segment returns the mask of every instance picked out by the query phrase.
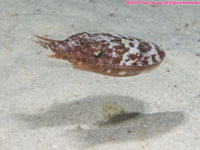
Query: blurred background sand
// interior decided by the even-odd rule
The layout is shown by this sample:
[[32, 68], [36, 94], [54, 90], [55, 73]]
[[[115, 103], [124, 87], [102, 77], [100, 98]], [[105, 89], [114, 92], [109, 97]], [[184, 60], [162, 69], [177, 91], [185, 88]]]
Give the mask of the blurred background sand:
[[[78, 149], [97, 150], [132, 150], [137, 149], [150, 150], [195, 150], [200, 149], [200, 44], [200, 6], [190, 5], [179, 5], [175, 6], [169, 5], [126, 5], [126, 1], [119, 0], [32, 0], [0, 0], [0, 150], [50, 150], [54, 149], [63, 150], [74, 150]], [[54, 39], [65, 39], [71, 35], [80, 32], [99, 32], [125, 34], [154, 42], [165, 50], [168, 60], [155, 70], [149, 73], [125, 78], [114, 78], [74, 69], [64, 61], [49, 58], [45, 55], [52, 54], [29, 39], [35, 34]], [[113, 105], [114, 110], [121, 112], [113, 118], [106, 118], [104, 113], [113, 113], [104, 107]]]

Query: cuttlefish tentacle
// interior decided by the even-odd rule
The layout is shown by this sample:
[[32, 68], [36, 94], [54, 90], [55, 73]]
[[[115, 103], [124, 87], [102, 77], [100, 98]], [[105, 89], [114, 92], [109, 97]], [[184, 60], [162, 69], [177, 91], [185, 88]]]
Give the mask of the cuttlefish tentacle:
[[54, 54], [46, 55], [50, 58], [52, 58], [59, 59], [68, 60], [66, 57], [61, 54], [59, 54], [59, 47], [56, 46], [60, 44], [58, 43], [62, 43], [62, 41], [56, 40], [54, 40], [46, 38], [36, 35], [33, 36], [36, 37], [36, 40], [32, 40], [42, 46], [44, 48], [52, 50], [52, 51], [56, 53]]
[[36, 37], [36, 40], [32, 40], [39, 44], [43, 47], [47, 49], [51, 47], [50, 46], [54, 41], [50, 39], [45, 38], [37, 35], [33, 35]]
[[55, 40], [54, 40], [46, 38], [36, 35], [34, 35], [36, 38], [36, 40], [32, 40], [42, 46], [44, 48], [49, 49], [53, 51], [57, 49], [57, 46], [63, 41]]

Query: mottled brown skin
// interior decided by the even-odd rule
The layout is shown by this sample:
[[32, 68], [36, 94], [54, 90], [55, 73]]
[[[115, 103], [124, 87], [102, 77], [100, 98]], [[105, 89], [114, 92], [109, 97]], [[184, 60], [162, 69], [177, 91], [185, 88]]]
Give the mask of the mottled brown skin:
[[[73, 67], [78, 69], [97, 73], [105, 75], [110, 76], [120, 77], [131, 76], [141, 73], [141, 72], [151, 70], [160, 65], [166, 54], [156, 45], [155, 46], [159, 56], [162, 61], [158, 62], [153, 55], [152, 59], [155, 64], [149, 65], [146, 57], [142, 62], [141, 60], [141, 67], [134, 63], [130, 66], [120, 65], [120, 63], [123, 58], [123, 54], [130, 50], [122, 44], [111, 47], [109, 45], [106, 41], [102, 40], [95, 40], [99, 34], [79, 33], [72, 36], [65, 40], [61, 41], [56, 40], [52, 40], [35, 35], [37, 39], [36, 42], [40, 44], [43, 48], [51, 49], [55, 54], [48, 56], [54, 58], [66, 60], [70, 62], [73, 66]], [[151, 50], [149, 44], [140, 39], [136, 39], [140, 42], [138, 48], [140, 51], [140, 56], [133, 54], [129, 55], [129, 59], [134, 60], [136, 57], [138, 60], [144, 56], [142, 55], [146, 53]], [[106, 37], [114, 37], [112, 42], [116, 43], [120, 43], [121, 41], [120, 37], [111, 35], [111, 34], [102, 33], [100, 34]], [[134, 43], [132, 38], [126, 37], [122, 37], [122, 38], [130, 41], [129, 45], [134, 48]], [[116, 53], [118, 57], [112, 57], [113, 48], [115, 48]]]

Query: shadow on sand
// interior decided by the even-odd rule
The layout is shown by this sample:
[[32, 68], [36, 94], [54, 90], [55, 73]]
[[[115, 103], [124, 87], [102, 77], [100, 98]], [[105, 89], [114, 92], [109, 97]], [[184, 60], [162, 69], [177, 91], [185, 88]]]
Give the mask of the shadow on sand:
[[[47, 110], [47, 111], [35, 114], [14, 114], [14, 117], [19, 120], [27, 123], [30, 128], [52, 127], [61, 126], [74, 126], [74, 128], [70, 130], [64, 131], [66, 136], [73, 135], [74, 140], [81, 140], [78, 142], [83, 142], [88, 144], [88, 146], [114, 141], [119, 142], [130, 140], [138, 140], [145, 139], [164, 134], [168, 132], [177, 126], [181, 124], [184, 120], [184, 113], [180, 112], [165, 112], [149, 113], [151, 114], [144, 113], [144, 106], [147, 107], [147, 103], [146, 105], [140, 101], [129, 97], [116, 95], [107, 95], [103, 96], [98, 96], [90, 97], [60, 104], [55, 104]], [[124, 112], [120, 114], [117, 114], [107, 119], [103, 119], [103, 115], [102, 106], [109, 102], [113, 102], [119, 104], [124, 110]], [[87, 128], [83, 127], [87, 126]]]

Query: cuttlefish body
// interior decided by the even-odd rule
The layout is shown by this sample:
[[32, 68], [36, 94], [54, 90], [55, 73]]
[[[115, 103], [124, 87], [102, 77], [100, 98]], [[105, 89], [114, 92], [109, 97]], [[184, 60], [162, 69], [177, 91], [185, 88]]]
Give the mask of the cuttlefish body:
[[41, 46], [54, 52], [55, 54], [48, 56], [52, 58], [62, 59], [66, 60], [71, 63], [74, 68], [97, 73], [109, 76], [120, 77], [131, 76], [136, 75], [140, 73], [145, 71], [149, 71], [160, 65], [165, 56], [165, 52], [162, 50], [155, 44], [151, 42], [147, 42], [140, 39], [129, 36], [115, 35], [105, 33], [101, 33], [91, 34], [85, 32], [83, 33], [79, 33], [71, 36], [65, 40], [53, 40], [42, 37], [36, 35], [36, 42], [40, 44]]

